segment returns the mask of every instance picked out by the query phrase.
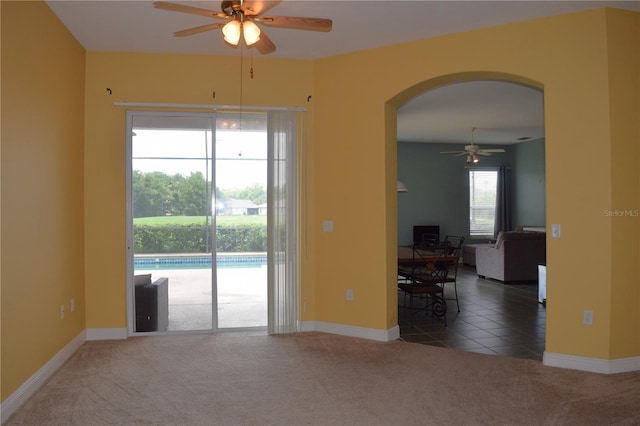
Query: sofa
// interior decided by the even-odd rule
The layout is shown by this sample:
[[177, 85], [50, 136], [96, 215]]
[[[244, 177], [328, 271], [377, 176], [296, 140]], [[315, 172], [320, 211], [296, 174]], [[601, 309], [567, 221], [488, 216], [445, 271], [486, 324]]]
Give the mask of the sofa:
[[475, 251], [476, 270], [479, 277], [495, 279], [503, 282], [534, 281], [538, 280], [538, 265], [545, 264], [546, 260], [546, 233], [534, 231], [509, 231], [499, 233], [495, 245], [478, 246]]
[[[478, 247], [495, 247], [495, 240], [490, 240], [490, 242], [484, 243], [471, 244], [467, 244], [463, 246], [462, 254], [463, 264], [469, 266], [476, 266], [476, 251]], [[513, 231], [525, 231], [540, 232], [545, 233], [546, 231], [545, 226], [517, 226]]]
[[462, 254], [463, 264], [469, 266], [476, 266], [476, 251], [478, 247], [493, 247], [496, 245], [493, 243], [480, 243], [478, 244], [467, 244], [463, 246], [462, 250]]

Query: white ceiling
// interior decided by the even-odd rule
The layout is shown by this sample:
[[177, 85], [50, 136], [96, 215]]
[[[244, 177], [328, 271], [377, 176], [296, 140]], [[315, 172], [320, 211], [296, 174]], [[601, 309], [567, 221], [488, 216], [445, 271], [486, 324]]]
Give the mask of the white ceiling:
[[[267, 12], [272, 15], [328, 18], [334, 22], [330, 33], [268, 28], [267, 33], [278, 49], [268, 57], [279, 58], [314, 59], [436, 36], [524, 20], [606, 6], [640, 11], [640, 1], [403, 1], [285, 0]], [[471, 127], [478, 127], [473, 137], [477, 143], [504, 144], [515, 143], [519, 137], [543, 137], [542, 93], [515, 84], [492, 82], [473, 82], [438, 88], [408, 102], [398, 111], [398, 141], [469, 143]], [[230, 55], [239, 55], [241, 50], [229, 47], [223, 40], [219, 30], [178, 38], [171, 35], [175, 31], [211, 23], [213, 19], [206, 17], [155, 9], [152, 1], [140, 0], [116, 1], [49, 1], [48, 4], [79, 42], [89, 51], [114, 51]], [[220, 12], [220, 1], [174, 1]]]
[[400, 108], [398, 114], [398, 140], [405, 142], [460, 143], [469, 144], [471, 140], [471, 128], [477, 128], [474, 132], [474, 142], [481, 145], [486, 143], [497, 145], [517, 143], [520, 138], [538, 139], [544, 137], [543, 93], [535, 89], [512, 83], [492, 81], [474, 81], [454, 84], [434, 89], [420, 96], [414, 98]]

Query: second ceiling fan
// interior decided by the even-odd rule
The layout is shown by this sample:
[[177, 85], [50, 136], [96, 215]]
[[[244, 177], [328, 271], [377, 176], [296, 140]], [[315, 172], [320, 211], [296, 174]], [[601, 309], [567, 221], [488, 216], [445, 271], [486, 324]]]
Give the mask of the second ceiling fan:
[[154, 2], [154, 8], [209, 17], [222, 21], [174, 32], [174, 36], [180, 37], [196, 34], [221, 28], [226, 42], [235, 46], [239, 44], [241, 38], [243, 37], [247, 46], [255, 47], [262, 54], [268, 54], [275, 51], [276, 47], [269, 37], [260, 28], [257, 24], [272, 27], [312, 31], [329, 32], [333, 28], [331, 19], [281, 16], [265, 15], [267, 11], [280, 4], [282, 0], [263, 1], [259, 0], [226, 0], [221, 2], [221, 12], [195, 7], [184, 4], [159, 1]]
[[474, 133], [477, 128], [473, 127], [471, 129], [471, 144], [464, 147], [464, 150], [460, 151], [444, 151], [439, 153], [444, 154], [453, 154], [453, 156], [460, 156], [467, 155], [466, 163], [479, 163], [479, 156], [490, 156], [496, 153], [503, 153], [506, 151], [500, 148], [494, 149], [482, 149], [474, 143]]

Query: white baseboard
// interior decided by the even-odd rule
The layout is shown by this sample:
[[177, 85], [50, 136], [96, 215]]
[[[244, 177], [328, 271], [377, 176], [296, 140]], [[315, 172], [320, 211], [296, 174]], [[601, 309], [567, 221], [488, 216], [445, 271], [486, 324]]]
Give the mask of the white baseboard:
[[300, 331], [317, 331], [352, 337], [362, 338], [370, 340], [380, 341], [384, 342], [396, 340], [400, 337], [399, 327], [395, 326], [387, 330], [381, 330], [362, 327], [339, 324], [320, 321], [304, 321], [300, 323]]
[[86, 341], [101, 340], [121, 340], [128, 338], [127, 328], [88, 328], [86, 331]]
[[28, 379], [0, 405], [0, 420], [3, 424], [54, 374], [82, 345], [86, 340], [86, 331], [83, 331], [79, 334], [54, 356], [42, 367]]
[[577, 356], [547, 352], [545, 351], [543, 355], [543, 364], [549, 366], [606, 374], [614, 374], [635, 371], [640, 371], [640, 356], [634, 357], [614, 359], [610, 360]]

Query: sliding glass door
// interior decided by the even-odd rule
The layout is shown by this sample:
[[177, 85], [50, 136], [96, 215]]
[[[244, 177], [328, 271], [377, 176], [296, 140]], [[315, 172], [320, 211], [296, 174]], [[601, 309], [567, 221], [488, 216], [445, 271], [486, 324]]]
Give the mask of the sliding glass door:
[[267, 114], [245, 114], [218, 113], [215, 146], [215, 223], [217, 276], [216, 285], [218, 328], [251, 328], [267, 326], [267, 197]]
[[133, 268], [132, 315], [134, 332], [159, 332], [215, 329], [213, 291], [215, 272], [213, 240], [215, 219], [212, 214], [213, 188], [215, 116], [196, 114], [133, 113], [128, 116], [131, 128], [130, 175], [130, 262]]
[[127, 115], [128, 191], [127, 245], [129, 280], [129, 327], [132, 333], [216, 330], [220, 328], [268, 328], [273, 333], [295, 331], [297, 326], [296, 209], [295, 146], [298, 138], [296, 113], [170, 113], [129, 111]]

